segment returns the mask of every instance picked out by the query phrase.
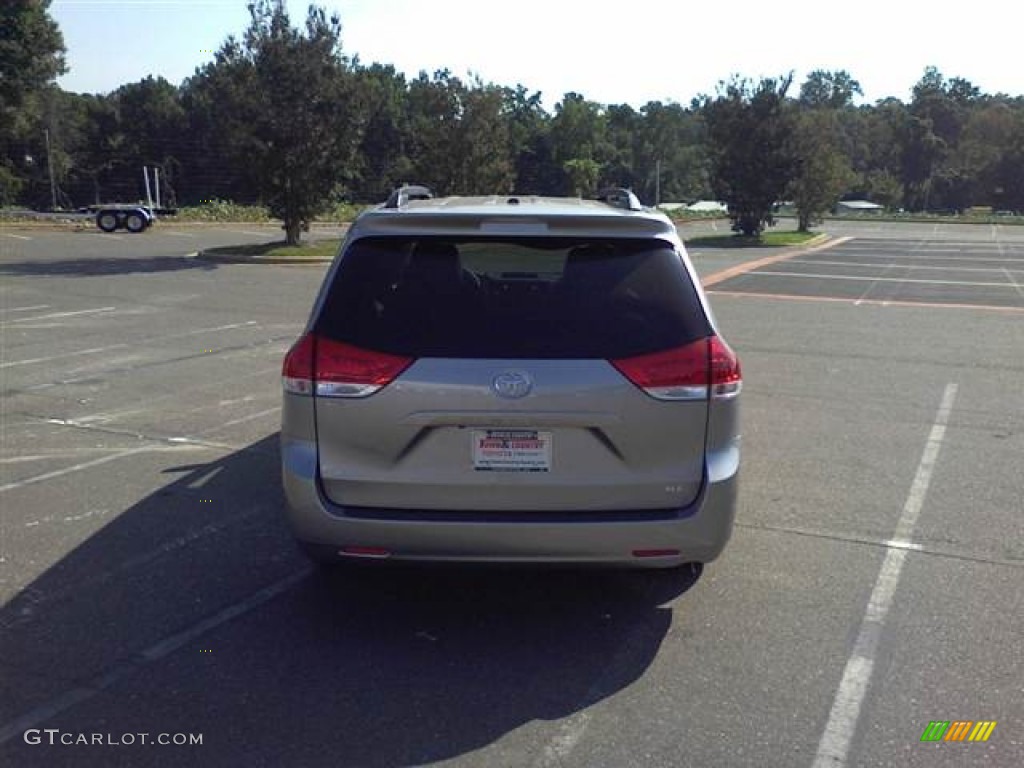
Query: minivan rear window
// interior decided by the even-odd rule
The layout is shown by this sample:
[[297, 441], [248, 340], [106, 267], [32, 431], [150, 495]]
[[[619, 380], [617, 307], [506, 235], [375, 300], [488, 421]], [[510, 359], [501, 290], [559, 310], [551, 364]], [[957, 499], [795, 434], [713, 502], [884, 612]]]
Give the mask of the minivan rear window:
[[709, 335], [710, 326], [678, 253], [668, 242], [624, 239], [586, 240], [559, 238], [455, 239], [376, 237], [357, 240], [345, 251], [313, 329], [319, 334], [363, 348], [411, 357], [526, 359], [603, 359], [629, 357], [675, 347]]

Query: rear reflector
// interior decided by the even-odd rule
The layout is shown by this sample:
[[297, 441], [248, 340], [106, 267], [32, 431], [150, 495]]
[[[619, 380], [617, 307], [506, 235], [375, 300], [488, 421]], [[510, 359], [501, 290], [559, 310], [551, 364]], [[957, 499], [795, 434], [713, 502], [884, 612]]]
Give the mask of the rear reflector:
[[348, 546], [340, 548], [338, 554], [343, 556], [376, 559], [384, 559], [390, 557], [391, 553], [390, 550], [378, 547], [362, 546]]
[[367, 397], [391, 382], [412, 363], [414, 359], [360, 348], [310, 333], [302, 337], [286, 355], [283, 367], [283, 384], [285, 391], [304, 395], [315, 394], [321, 397]]
[[671, 557], [678, 556], [682, 553], [677, 549], [642, 549], [640, 550], [633, 550], [632, 555], [637, 558], [648, 558]]
[[706, 400], [710, 396], [714, 398], [731, 397], [739, 392], [742, 380], [738, 358], [719, 336], [712, 336], [679, 347], [659, 352], [611, 361], [614, 366], [634, 384], [653, 397], [663, 400]]

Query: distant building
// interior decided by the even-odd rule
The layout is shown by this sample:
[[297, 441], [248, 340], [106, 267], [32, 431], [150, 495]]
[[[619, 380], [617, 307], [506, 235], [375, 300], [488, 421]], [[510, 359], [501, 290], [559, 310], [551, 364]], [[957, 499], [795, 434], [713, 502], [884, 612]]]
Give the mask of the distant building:
[[687, 210], [695, 212], [714, 213], [724, 213], [728, 211], [727, 206], [723, 203], [715, 201], [708, 201], [702, 200], [694, 203], [686, 207]]
[[837, 203], [836, 210], [836, 214], [853, 214], [880, 213], [884, 210], [884, 206], [864, 200], [845, 200]]

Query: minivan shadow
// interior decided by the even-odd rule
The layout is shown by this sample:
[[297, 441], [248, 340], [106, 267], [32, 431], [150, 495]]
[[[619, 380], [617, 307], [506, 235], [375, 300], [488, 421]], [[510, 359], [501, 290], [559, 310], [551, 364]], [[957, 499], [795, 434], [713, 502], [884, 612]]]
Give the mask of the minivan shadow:
[[[408, 766], [455, 758], [488, 747], [490, 763], [525, 764], [544, 758], [560, 731], [551, 725], [617, 693], [645, 675], [672, 624], [673, 601], [696, 583], [700, 569], [665, 572], [435, 568], [349, 569], [327, 576], [305, 564], [283, 522], [276, 434], [214, 462], [184, 465], [172, 458], [165, 472], [175, 479], [125, 511], [53, 565], [0, 610], [4, 670], [3, 723], [81, 733], [203, 733], [203, 745], [185, 747], [95, 746], [79, 748], [27, 744], [20, 732], [0, 748], [0, 761], [13, 765]], [[77, 689], [86, 695], [71, 707], [52, 706]], [[259, 591], [275, 583], [287, 585], [269, 597]]]

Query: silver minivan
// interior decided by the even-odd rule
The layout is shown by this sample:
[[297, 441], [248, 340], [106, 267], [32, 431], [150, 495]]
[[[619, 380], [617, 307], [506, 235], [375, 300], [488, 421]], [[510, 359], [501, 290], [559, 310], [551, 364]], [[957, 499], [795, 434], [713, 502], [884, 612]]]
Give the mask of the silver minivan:
[[596, 200], [504, 196], [432, 198], [423, 187], [399, 189], [386, 204], [364, 213], [354, 222], [323, 282], [305, 331], [284, 359], [281, 456], [289, 519], [299, 544], [319, 563], [373, 560], [669, 567], [712, 560], [723, 550], [733, 526], [740, 455], [738, 401], [742, 380], [739, 360], [717, 331], [706, 297], [673, 224], [664, 215], [643, 208], [628, 190], [609, 191]]

